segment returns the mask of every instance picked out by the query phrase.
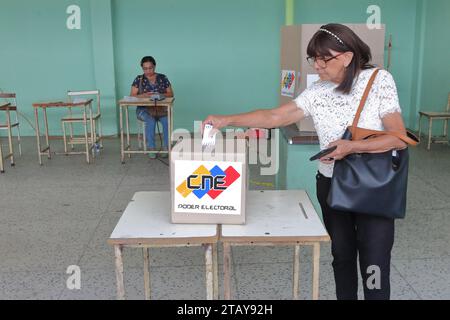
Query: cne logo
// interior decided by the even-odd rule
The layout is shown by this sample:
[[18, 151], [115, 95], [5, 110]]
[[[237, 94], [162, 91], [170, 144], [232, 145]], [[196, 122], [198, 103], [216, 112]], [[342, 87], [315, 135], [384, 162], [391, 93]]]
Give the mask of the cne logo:
[[231, 165], [224, 171], [217, 165], [210, 170], [202, 165], [198, 168], [181, 183], [176, 189], [184, 198], [188, 197], [192, 192], [198, 199], [202, 199], [207, 194], [213, 199], [215, 199], [241, 176]]

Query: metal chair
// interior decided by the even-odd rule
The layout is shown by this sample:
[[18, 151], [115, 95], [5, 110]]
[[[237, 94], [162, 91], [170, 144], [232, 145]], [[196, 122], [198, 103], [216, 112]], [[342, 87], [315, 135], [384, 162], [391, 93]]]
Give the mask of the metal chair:
[[[145, 131], [145, 122], [139, 119], [139, 118], [137, 119], [138, 125], [138, 131], [137, 136], [139, 149], [142, 150], [147, 151], [147, 147]], [[142, 129], [142, 133], [141, 131]]]
[[[428, 141], [427, 148], [429, 151], [432, 143], [444, 143], [449, 144], [448, 135], [448, 122], [450, 118], [450, 94], [449, 92], [447, 104], [446, 111], [442, 112], [430, 111], [419, 111], [419, 139], [421, 134], [421, 122], [422, 116], [428, 117]], [[443, 136], [432, 137], [432, 124], [433, 120], [444, 120], [443, 132]]]
[[[0, 171], [4, 171], [3, 163], [3, 159], [10, 159], [11, 166], [15, 166], [14, 158], [14, 154], [13, 135], [12, 131], [14, 127], [17, 132], [17, 136], [19, 151], [19, 155], [22, 156], [21, 140], [19, 124], [17, 106], [16, 93], [0, 93], [0, 98], [5, 99], [4, 103], [0, 103], [0, 111], [5, 111], [5, 120], [4, 122], [0, 120], [0, 130], [6, 130], [8, 137], [9, 152], [4, 158], [1, 154], [1, 149], [0, 152], [1, 161], [0, 166]], [[15, 118], [12, 122], [11, 117], [11, 112], [15, 113]]]
[[[103, 141], [101, 121], [100, 92], [99, 90], [90, 90], [86, 91], [68, 91], [68, 96], [70, 101], [75, 103], [85, 101], [94, 96], [96, 101], [97, 106], [94, 112], [86, 115], [86, 119], [89, 123], [89, 132], [88, 141], [85, 141], [85, 138], [78, 138], [74, 137], [73, 127], [73, 123], [85, 122], [83, 115], [77, 115], [72, 113], [72, 108], [69, 108], [69, 114], [61, 119], [63, 132], [64, 150], [67, 154], [67, 144], [71, 145], [71, 149], [73, 150], [75, 144], [85, 144], [87, 143], [91, 145], [92, 154], [95, 158], [95, 149], [102, 148], [102, 139]], [[70, 136], [69, 140], [67, 142], [66, 128], [65, 124], [69, 124]], [[98, 132], [96, 131], [98, 126]]]
[[[139, 149], [142, 150], [147, 151], [147, 143], [145, 131], [146, 126], [145, 122], [137, 118], [138, 126], [138, 130], [137, 134], [138, 144]], [[162, 132], [162, 128], [161, 127], [162, 125], [160, 121], [158, 119], [156, 123], [156, 124], [158, 131], [158, 133]]]

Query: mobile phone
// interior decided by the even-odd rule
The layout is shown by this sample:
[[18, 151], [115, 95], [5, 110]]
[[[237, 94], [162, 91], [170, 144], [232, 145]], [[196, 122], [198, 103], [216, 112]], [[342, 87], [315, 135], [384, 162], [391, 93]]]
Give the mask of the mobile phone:
[[312, 161], [319, 159], [328, 154], [334, 151], [337, 147], [338, 146], [335, 146], [322, 150], [318, 153], [311, 157], [309, 160]]

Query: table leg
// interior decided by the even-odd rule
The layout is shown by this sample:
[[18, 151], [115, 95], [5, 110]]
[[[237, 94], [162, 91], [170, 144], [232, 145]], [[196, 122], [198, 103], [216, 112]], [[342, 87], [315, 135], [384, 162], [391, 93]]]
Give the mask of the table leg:
[[224, 262], [223, 260], [224, 278], [224, 299], [226, 300], [230, 300], [231, 298], [231, 249], [230, 244], [225, 242], [224, 244], [223, 242], [223, 256]]
[[37, 142], [38, 154], [39, 164], [42, 165], [41, 153], [40, 138], [40, 133], [38, 115], [38, 109], [36, 106], [34, 109], [35, 118], [35, 122], [36, 128], [35, 127], [36, 133]]
[[[128, 106], [126, 106], [125, 109], [126, 125], [127, 143], [127, 148], [125, 148], [129, 151], [130, 149], [130, 138], [129, 121], [129, 113]], [[131, 157], [131, 153], [129, 153], [128, 156], [130, 159]]]
[[67, 144], [66, 129], [65, 122], [63, 121], [61, 121], [63, 134], [64, 151], [67, 157], [68, 154], [66, 153], [68, 152], [67, 149]]
[[15, 118], [17, 125], [17, 136], [19, 152], [19, 156], [22, 156], [21, 139], [20, 131], [20, 127], [18, 117], [18, 113], [16, 108], [15, 117]]
[[300, 251], [300, 247], [299, 245], [295, 245], [294, 250], [294, 256], [293, 275], [293, 300], [298, 300], [299, 298], [299, 280], [300, 268], [299, 255]]
[[8, 133], [9, 152], [10, 156], [10, 160], [11, 166], [14, 166], [14, 154], [12, 138], [11, 119], [9, 110], [6, 110], [7, 121]]
[[169, 164], [170, 162], [170, 158], [172, 142], [172, 136], [173, 124], [172, 113], [172, 109], [170, 105], [167, 106], [168, 116], [168, 150], [167, 148], [169, 155], [168, 153]]
[[[69, 122], [70, 138], [70, 139], [71, 150], [74, 150], [74, 146], [73, 141], [74, 143], [74, 138], [73, 123], [71, 122]], [[70, 107], [68, 108], [69, 112], [69, 117], [72, 118], [72, 107]]]
[[122, 246], [120, 245], [116, 245], [114, 246], [115, 254], [115, 263], [116, 271], [117, 293], [117, 299], [120, 300], [125, 300], [125, 291], [124, 286], [123, 269], [122, 250]]
[[219, 290], [218, 271], [218, 246], [217, 244], [213, 244], [212, 246], [213, 262], [213, 272], [214, 292], [214, 300], [218, 300], [219, 298]]
[[151, 299], [150, 282], [150, 266], [149, 253], [150, 249], [145, 247], [143, 248], [144, 266], [144, 284], [145, 296], [145, 300], [149, 300]]
[[421, 122], [422, 116], [420, 113], [419, 117], [419, 121], [418, 136], [418, 137], [420, 141], [421, 133]]
[[211, 300], [213, 299], [214, 291], [214, 283], [213, 277], [214, 279], [213, 272], [214, 274], [213, 267], [213, 259], [212, 248], [212, 244], [205, 244], [205, 255], [206, 277], [206, 298], [207, 300]]
[[431, 146], [432, 132], [432, 119], [430, 116], [429, 121], [429, 126], [428, 139], [428, 143], [427, 148], [429, 151]]
[[51, 153], [49, 141], [49, 134], [48, 125], [48, 121], [46, 109], [45, 107], [43, 110], [44, 121], [45, 127], [45, 131], [47, 147], [47, 151], [48, 159], [52, 158], [51, 157]]
[[90, 163], [89, 146], [88, 134], [87, 125], [87, 117], [86, 112], [87, 114], [86, 106], [84, 107], [83, 120], [84, 128], [85, 142], [86, 160], [88, 164]]
[[119, 105], [119, 118], [120, 136], [120, 140], [121, 148], [120, 146], [121, 156], [121, 162], [123, 165], [124, 161], [124, 144], [123, 127], [123, 121], [122, 106]]
[[90, 131], [91, 147], [91, 151], [92, 157], [94, 160], [95, 156], [95, 143], [96, 145], [95, 127], [93, 118], [92, 107], [91, 102], [89, 105], [89, 116], [90, 122], [89, 120], [90, 127]]
[[1, 143], [0, 144], [0, 173], [4, 173], [3, 157], [3, 155]]
[[312, 299], [314, 300], [318, 300], [319, 298], [319, 275], [320, 249], [320, 243], [318, 242], [313, 244], [313, 286], [312, 295], [313, 295]]
[[447, 139], [448, 125], [448, 118], [444, 120], [443, 136], [446, 140]]

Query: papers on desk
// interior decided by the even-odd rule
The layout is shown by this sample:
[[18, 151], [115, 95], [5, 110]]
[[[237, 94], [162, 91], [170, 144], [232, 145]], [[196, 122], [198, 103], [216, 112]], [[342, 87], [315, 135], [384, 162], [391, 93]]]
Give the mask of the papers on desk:
[[124, 96], [123, 101], [130, 102], [136, 102], [142, 100], [142, 99], [132, 96]]

